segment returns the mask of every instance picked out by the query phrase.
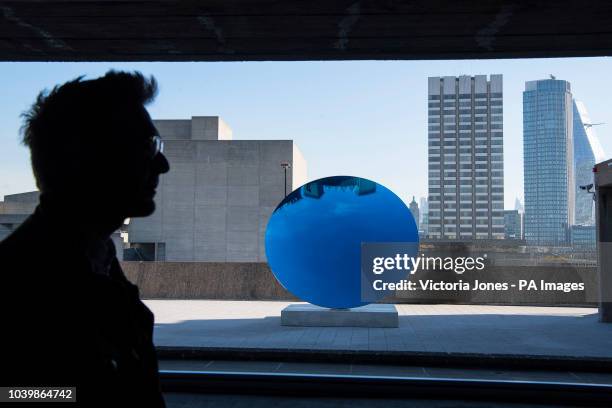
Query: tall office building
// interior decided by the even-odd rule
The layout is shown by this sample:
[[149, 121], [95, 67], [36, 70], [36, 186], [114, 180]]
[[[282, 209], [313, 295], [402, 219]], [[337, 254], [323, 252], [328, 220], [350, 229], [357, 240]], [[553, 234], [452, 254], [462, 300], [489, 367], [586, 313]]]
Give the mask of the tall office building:
[[524, 213], [524, 207], [519, 198], [517, 196], [515, 199], [514, 209], [518, 211], [520, 213]]
[[422, 236], [427, 236], [428, 230], [428, 205], [427, 198], [425, 197], [421, 197], [419, 207], [420, 211], [419, 230]]
[[422, 216], [422, 221], [420, 225], [419, 234], [420, 237], [429, 237], [429, 217], [428, 213], [423, 213]]
[[525, 219], [524, 214], [524, 208], [523, 204], [518, 197], [516, 197], [514, 206], [515, 206], [514, 210], [518, 211], [520, 222], [520, 234], [519, 239], [524, 239], [524, 223]]
[[422, 219], [422, 214], [427, 212], [428, 210], [428, 205], [427, 198], [425, 197], [420, 197], [419, 203], [419, 207], [421, 212], [421, 221]]
[[420, 217], [419, 206], [415, 199], [414, 195], [412, 200], [409, 204], [409, 208], [412, 214], [418, 229]]
[[429, 77], [428, 82], [428, 125], [429, 166], [428, 237], [435, 238], [465, 240], [480, 239], [504, 239], [503, 138], [503, 75], [478, 75], [453, 77]]
[[604, 153], [599, 141], [596, 136], [593, 128], [593, 124], [583, 103], [579, 101], [574, 100], [573, 107], [573, 137], [574, 159], [575, 183], [575, 224], [584, 225], [594, 225], [595, 221], [595, 209], [593, 195], [579, 187], [593, 183], [593, 174], [592, 170], [595, 164], [605, 160]]
[[575, 186], [574, 182], [573, 147], [573, 107], [570, 82], [553, 79], [526, 81], [523, 97], [524, 191], [525, 213], [525, 238], [528, 244], [535, 245], [562, 246], [569, 243], [569, 228], [574, 222]]
[[518, 240], [522, 238], [521, 229], [522, 225], [521, 224], [522, 214], [517, 210], [504, 210], [505, 235], [505, 239], [514, 239]]

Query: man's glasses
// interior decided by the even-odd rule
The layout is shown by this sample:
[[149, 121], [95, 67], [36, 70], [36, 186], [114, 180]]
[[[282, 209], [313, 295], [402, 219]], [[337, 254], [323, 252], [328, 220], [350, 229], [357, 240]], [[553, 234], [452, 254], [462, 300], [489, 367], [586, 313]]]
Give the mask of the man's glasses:
[[164, 145], [163, 141], [159, 135], [155, 135], [151, 137], [151, 157], [156, 157], [158, 154], [163, 153]]

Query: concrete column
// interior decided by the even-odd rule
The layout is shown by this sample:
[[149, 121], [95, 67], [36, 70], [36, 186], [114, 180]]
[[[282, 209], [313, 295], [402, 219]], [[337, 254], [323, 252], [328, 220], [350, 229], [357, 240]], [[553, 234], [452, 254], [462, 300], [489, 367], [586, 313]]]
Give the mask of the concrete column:
[[599, 300], [599, 317], [601, 322], [609, 323], [612, 322], [612, 215], [612, 160], [600, 163], [595, 166], [595, 183], [597, 204], [596, 205], [596, 226], [598, 258]]

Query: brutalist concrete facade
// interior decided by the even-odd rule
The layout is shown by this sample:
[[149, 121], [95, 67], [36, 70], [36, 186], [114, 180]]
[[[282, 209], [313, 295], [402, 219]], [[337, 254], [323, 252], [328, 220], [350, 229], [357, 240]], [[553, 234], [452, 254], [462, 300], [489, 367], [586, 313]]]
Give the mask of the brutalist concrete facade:
[[4, 201], [0, 201], [0, 241], [4, 239], [14, 231], [34, 210], [38, 203], [39, 191], [33, 191], [29, 192], [7, 195], [4, 196]]
[[[39, 202], [39, 191], [33, 191], [29, 192], [19, 193], [4, 196], [4, 201], [0, 201], [0, 241], [6, 238], [34, 212]], [[118, 260], [123, 261], [123, 255], [124, 243], [120, 231], [115, 231], [110, 237], [114, 243]]]
[[286, 177], [286, 189], [287, 193], [306, 182], [306, 163], [293, 140], [232, 140], [232, 130], [219, 117], [193, 117], [187, 120], [154, 120], [155, 124], [164, 140], [164, 153], [169, 160], [171, 171], [161, 177], [156, 197], [157, 209], [151, 217], [132, 219], [128, 229], [130, 243], [136, 245], [148, 244], [153, 248], [155, 261], [252, 262], [265, 262], [265, 230], [270, 214], [285, 195], [285, 171], [280, 163], [289, 162]]

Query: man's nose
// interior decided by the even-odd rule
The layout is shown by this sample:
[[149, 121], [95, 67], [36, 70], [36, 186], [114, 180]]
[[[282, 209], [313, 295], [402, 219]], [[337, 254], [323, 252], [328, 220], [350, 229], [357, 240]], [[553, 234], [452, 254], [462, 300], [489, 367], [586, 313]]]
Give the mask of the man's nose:
[[160, 174], [162, 174], [167, 173], [170, 169], [169, 163], [167, 159], [164, 155], [164, 154], [160, 152], [155, 156], [154, 161], [154, 167], [156, 171]]

